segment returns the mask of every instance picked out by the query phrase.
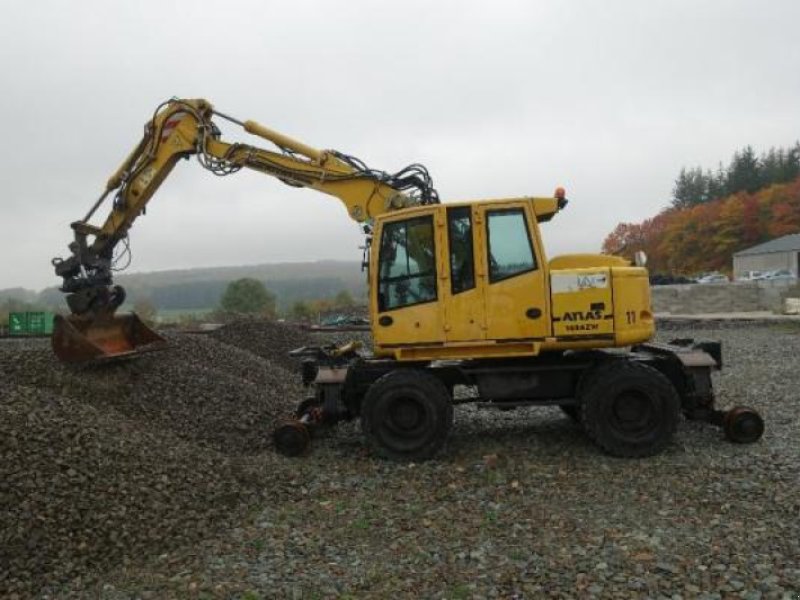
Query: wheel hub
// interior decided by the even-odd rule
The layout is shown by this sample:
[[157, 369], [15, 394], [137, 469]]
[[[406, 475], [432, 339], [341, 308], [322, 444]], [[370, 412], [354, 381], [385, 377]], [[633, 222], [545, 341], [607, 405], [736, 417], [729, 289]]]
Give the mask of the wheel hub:
[[392, 429], [398, 432], [411, 432], [418, 428], [423, 422], [425, 416], [421, 406], [411, 399], [402, 398], [393, 403], [389, 415], [389, 424]]
[[650, 400], [645, 394], [633, 391], [629, 391], [618, 396], [614, 401], [613, 406], [612, 417], [617, 426], [624, 431], [629, 432], [639, 432], [647, 429], [652, 419], [652, 405]]
[[297, 456], [305, 452], [308, 448], [310, 444], [310, 435], [307, 427], [302, 423], [298, 421], [290, 421], [278, 428], [273, 433], [273, 438], [277, 451], [284, 455], [292, 457]]

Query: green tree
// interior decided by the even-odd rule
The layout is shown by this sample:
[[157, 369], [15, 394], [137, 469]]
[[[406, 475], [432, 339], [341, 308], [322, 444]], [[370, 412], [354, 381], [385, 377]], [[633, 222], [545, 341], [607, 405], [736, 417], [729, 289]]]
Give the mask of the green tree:
[[740, 152], [735, 152], [727, 173], [727, 193], [732, 194], [742, 191], [753, 193], [762, 187], [762, 176], [759, 161], [755, 155], [752, 147], [748, 145]]
[[720, 165], [716, 172], [704, 171], [700, 168], [682, 168], [675, 181], [671, 203], [674, 208], [682, 209], [724, 198], [730, 195], [742, 192], [752, 193], [775, 184], [789, 183], [800, 177], [800, 142], [796, 142], [793, 146], [786, 148], [771, 148], [757, 157], [752, 147], [748, 146], [739, 151], [735, 152], [727, 168]]
[[270, 316], [275, 316], [276, 302], [275, 296], [267, 290], [262, 282], [251, 278], [243, 278], [231, 282], [227, 287], [221, 299], [220, 307], [224, 312], [231, 313]]
[[768, 152], [762, 155], [761, 160], [761, 171], [764, 184], [767, 185], [778, 182], [782, 182], [783, 166], [785, 162], [785, 151], [781, 148], [776, 150], [773, 146]]
[[712, 173], [709, 169], [706, 173], [707, 187], [706, 193], [707, 201], [713, 201], [724, 197], [728, 195], [727, 190], [727, 174], [721, 163], [720, 163], [716, 172], [712, 174]]
[[786, 149], [773, 147], [761, 157], [760, 162], [762, 188], [777, 183], [785, 183], [790, 182], [800, 176], [800, 141], [793, 146]]
[[682, 168], [673, 188], [673, 198], [672, 203], [675, 208], [685, 208], [699, 204], [707, 201], [709, 181], [700, 167], [690, 169]]
[[800, 176], [800, 142], [796, 142], [794, 146], [783, 152], [783, 159], [780, 165], [780, 174], [777, 183], [791, 182]]
[[292, 304], [290, 311], [290, 315], [293, 319], [301, 321], [310, 321], [314, 316], [314, 312], [311, 306], [304, 301], [298, 300]]

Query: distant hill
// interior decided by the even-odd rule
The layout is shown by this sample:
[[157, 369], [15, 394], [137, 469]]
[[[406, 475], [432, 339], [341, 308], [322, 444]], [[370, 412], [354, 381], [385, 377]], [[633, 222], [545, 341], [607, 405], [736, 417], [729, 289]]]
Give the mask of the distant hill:
[[[238, 278], [249, 277], [262, 281], [269, 290], [277, 296], [279, 309], [285, 309], [298, 300], [308, 300], [333, 297], [342, 290], [347, 290], [356, 299], [364, 298], [366, 294], [366, 273], [362, 272], [360, 262], [324, 260], [314, 262], [282, 263], [188, 269], [122, 274], [116, 277], [115, 281], [126, 289], [130, 304], [139, 299], [148, 299], [159, 309], [181, 309], [196, 310], [215, 308], [228, 283]], [[63, 305], [63, 294], [53, 287], [38, 293], [20, 288], [0, 291], [0, 302], [6, 297], [53, 306]]]
[[364, 283], [365, 277], [360, 268], [360, 263], [356, 261], [321, 260], [310, 262], [270, 263], [264, 264], [184, 269], [125, 274], [119, 275], [117, 279], [123, 286], [151, 286], [202, 281], [229, 281], [244, 277], [250, 277], [264, 281], [275, 280], [298, 280], [318, 278], [337, 278], [354, 283]]

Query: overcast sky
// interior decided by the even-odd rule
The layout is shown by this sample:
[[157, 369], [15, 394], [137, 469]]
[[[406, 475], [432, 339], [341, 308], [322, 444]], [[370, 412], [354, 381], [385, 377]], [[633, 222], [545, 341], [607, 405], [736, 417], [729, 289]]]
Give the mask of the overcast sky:
[[[730, 1], [416, 2], [134, 1], [0, 1], [0, 101], [3, 141], [0, 145], [0, 289], [20, 285], [36, 289], [57, 283], [48, 261], [66, 253], [70, 222], [82, 217], [114, 170], [138, 140], [145, 121], [159, 102], [173, 96], [207, 98], [224, 112], [263, 123], [319, 148], [334, 148], [358, 156], [374, 167], [394, 171], [413, 161], [426, 164], [444, 201], [551, 194], [557, 185], [565, 186], [572, 204], [544, 228], [549, 254], [596, 250], [616, 222], [646, 219], [668, 203], [674, 179], [682, 166], [714, 167], [743, 145], [752, 144], [758, 150], [789, 144], [800, 138], [800, 1]], [[250, 172], [219, 179], [192, 162], [181, 162], [132, 229], [133, 271], [333, 258], [358, 259], [361, 234], [336, 199], [310, 191], [292, 189], [271, 178]]]

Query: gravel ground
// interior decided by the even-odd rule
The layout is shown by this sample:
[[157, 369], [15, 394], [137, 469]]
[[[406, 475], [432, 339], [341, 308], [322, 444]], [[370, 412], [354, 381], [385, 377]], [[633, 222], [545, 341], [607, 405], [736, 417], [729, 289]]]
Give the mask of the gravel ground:
[[290, 370], [294, 370], [298, 366], [296, 360], [287, 355], [290, 351], [302, 346], [309, 346], [317, 344], [311, 335], [297, 326], [260, 320], [243, 320], [226, 325], [214, 331], [211, 335], [214, 339], [230, 344], [259, 356]]
[[168, 437], [129, 419], [112, 408], [102, 409], [36, 388], [5, 383], [0, 386], [0, 446], [2, 458], [0, 485], [0, 597], [29, 596], [42, 584], [84, 577], [91, 571], [101, 571], [155, 552], [161, 552], [184, 546], [219, 529], [237, 504], [256, 501], [262, 482], [248, 472], [247, 465], [216, 452], [198, 452], [195, 446]]
[[[454, 434], [441, 459], [417, 465], [396, 465], [368, 456], [355, 422], [316, 437], [311, 455], [297, 459], [282, 458], [269, 451], [245, 454], [253, 482], [259, 482], [257, 502], [246, 502], [215, 529], [201, 530], [190, 547], [177, 540], [173, 549], [144, 548], [132, 559], [92, 580], [74, 581], [52, 593], [52, 597], [157, 598], [262, 598], [399, 597], [462, 598], [614, 597], [795, 598], [800, 591], [800, 443], [797, 438], [800, 332], [796, 329], [754, 324], [710, 329], [681, 329], [679, 336], [723, 340], [726, 367], [715, 380], [720, 406], [749, 405], [763, 412], [768, 427], [762, 442], [742, 447], [725, 442], [719, 429], [700, 423], [682, 423], [675, 443], [663, 455], [641, 460], [616, 459], [601, 454], [569, 419], [553, 408], [499, 412], [458, 406]], [[219, 453], [218, 444], [201, 444], [190, 436], [185, 442]], [[232, 368], [253, 355], [244, 353], [231, 360]], [[266, 371], [277, 375], [276, 367], [267, 362]], [[663, 331], [660, 339], [667, 340], [676, 333]]]

